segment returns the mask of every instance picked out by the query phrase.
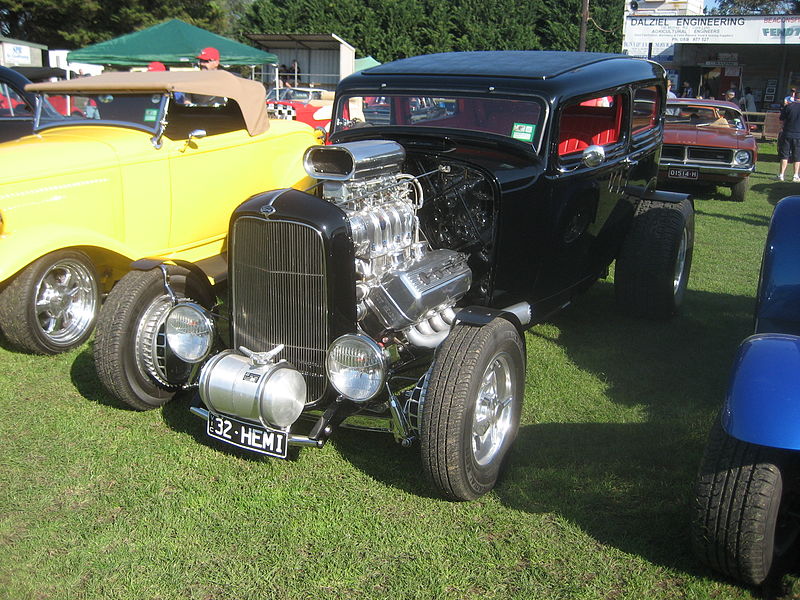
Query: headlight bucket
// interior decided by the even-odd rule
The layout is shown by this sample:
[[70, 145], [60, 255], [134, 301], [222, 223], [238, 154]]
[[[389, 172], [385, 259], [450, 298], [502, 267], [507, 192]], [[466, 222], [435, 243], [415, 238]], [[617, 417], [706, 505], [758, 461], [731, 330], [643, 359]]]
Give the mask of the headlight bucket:
[[328, 349], [326, 357], [326, 372], [329, 380], [335, 389], [343, 396], [355, 402], [365, 402], [376, 396], [383, 388], [385, 382], [387, 369], [387, 358], [383, 349], [373, 340], [367, 336], [356, 334], [346, 334], [333, 341]]
[[751, 163], [751, 155], [749, 151], [744, 150], [740, 150], [735, 152], [734, 159], [735, 163], [739, 165], [743, 165]]
[[180, 359], [188, 363], [199, 363], [206, 359], [211, 351], [214, 334], [214, 325], [209, 313], [201, 306], [192, 302], [184, 301], [177, 304], [168, 311], [165, 321], [165, 332], [167, 343], [171, 351]]

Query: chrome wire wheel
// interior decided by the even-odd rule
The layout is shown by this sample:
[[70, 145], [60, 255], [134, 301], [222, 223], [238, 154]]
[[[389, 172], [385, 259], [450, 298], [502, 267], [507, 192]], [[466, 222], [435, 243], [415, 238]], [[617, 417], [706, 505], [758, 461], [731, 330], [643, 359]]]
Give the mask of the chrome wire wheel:
[[682, 233], [675, 264], [675, 270], [673, 280], [673, 294], [677, 295], [681, 290], [683, 280], [686, 267], [686, 260], [689, 232], [684, 228]]
[[98, 307], [98, 294], [97, 283], [90, 269], [82, 261], [72, 258], [66, 258], [53, 263], [35, 283], [35, 307], [36, 321], [42, 333], [53, 345], [68, 347], [84, 336], [93, 323]]
[[472, 427], [472, 452], [476, 463], [483, 466], [491, 462], [504, 445], [507, 436], [512, 430], [513, 417], [514, 385], [509, 355], [505, 352], [500, 352], [493, 357], [483, 374], [479, 391], [477, 396]]

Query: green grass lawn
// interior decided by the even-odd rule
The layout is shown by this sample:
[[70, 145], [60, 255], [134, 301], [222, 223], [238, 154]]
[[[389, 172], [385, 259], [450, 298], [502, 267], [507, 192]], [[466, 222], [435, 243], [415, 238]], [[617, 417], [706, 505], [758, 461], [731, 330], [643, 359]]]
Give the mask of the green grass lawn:
[[[734, 350], [749, 333], [762, 249], [773, 205], [783, 196], [800, 192], [800, 184], [777, 183], [775, 144], [762, 144], [759, 165], [746, 203], [731, 203], [728, 190], [696, 195], [697, 224], [694, 263], [683, 315], [667, 323], [634, 320], [614, 311], [612, 283], [601, 282], [551, 322], [529, 330], [526, 396], [522, 424], [507, 473], [495, 491], [474, 503], [451, 503], [435, 497], [421, 473], [417, 446], [405, 450], [383, 435], [342, 431], [322, 450], [303, 449], [290, 461], [263, 459], [207, 441], [203, 422], [187, 413], [188, 398], [180, 398], [160, 410], [142, 413], [124, 409], [105, 395], [95, 377], [90, 345], [58, 357], [27, 356], [0, 347], [0, 598], [17, 600], [102, 598], [227, 600], [273, 598], [481, 598], [558, 599], [751, 598], [753, 593], [719, 578], [697, 564], [689, 548], [688, 523], [695, 476], [709, 426], [723, 398]], [[795, 598], [800, 582], [793, 574], [765, 592], [768, 597]]]

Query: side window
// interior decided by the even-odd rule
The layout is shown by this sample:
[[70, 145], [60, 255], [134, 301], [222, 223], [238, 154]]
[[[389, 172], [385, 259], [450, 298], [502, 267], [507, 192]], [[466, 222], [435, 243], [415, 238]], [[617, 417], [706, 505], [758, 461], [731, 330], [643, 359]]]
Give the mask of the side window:
[[559, 126], [558, 155], [563, 156], [579, 152], [591, 145], [609, 146], [614, 144], [620, 140], [622, 117], [624, 103], [621, 95], [614, 96], [600, 96], [568, 106], [562, 111]]
[[30, 117], [32, 114], [32, 107], [28, 105], [24, 98], [20, 95], [11, 87], [7, 84], [0, 84], [0, 117], [18, 117], [25, 116]]
[[632, 121], [632, 130], [633, 134], [652, 129], [657, 125], [660, 111], [658, 89], [654, 86], [636, 89], [634, 93]]

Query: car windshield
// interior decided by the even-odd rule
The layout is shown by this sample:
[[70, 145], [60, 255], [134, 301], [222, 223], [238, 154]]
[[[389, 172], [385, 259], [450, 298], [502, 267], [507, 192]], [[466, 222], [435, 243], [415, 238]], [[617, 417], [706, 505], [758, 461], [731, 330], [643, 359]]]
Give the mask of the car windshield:
[[166, 95], [149, 93], [135, 94], [96, 93], [92, 94], [65, 94], [61, 95], [49, 94], [44, 95], [46, 101], [55, 108], [56, 114], [42, 111], [38, 113], [35, 128], [40, 129], [53, 126], [87, 124], [112, 124], [132, 127], [150, 132], [155, 132], [160, 121]]
[[294, 88], [285, 88], [277, 89], [273, 88], [267, 95], [267, 100], [269, 101], [304, 102], [306, 103], [312, 100], [318, 100], [322, 98], [323, 90], [318, 90]]
[[334, 132], [368, 126], [407, 126], [446, 129], [450, 132], [464, 130], [497, 134], [538, 146], [545, 112], [542, 103], [535, 99], [518, 100], [512, 99], [458, 96], [454, 95], [440, 96], [399, 95], [387, 96], [345, 96], [338, 101], [333, 128]]
[[689, 105], [672, 103], [667, 105], [665, 118], [667, 123], [679, 123], [706, 127], [745, 130], [745, 121], [740, 111], [728, 107], [701, 105]]

